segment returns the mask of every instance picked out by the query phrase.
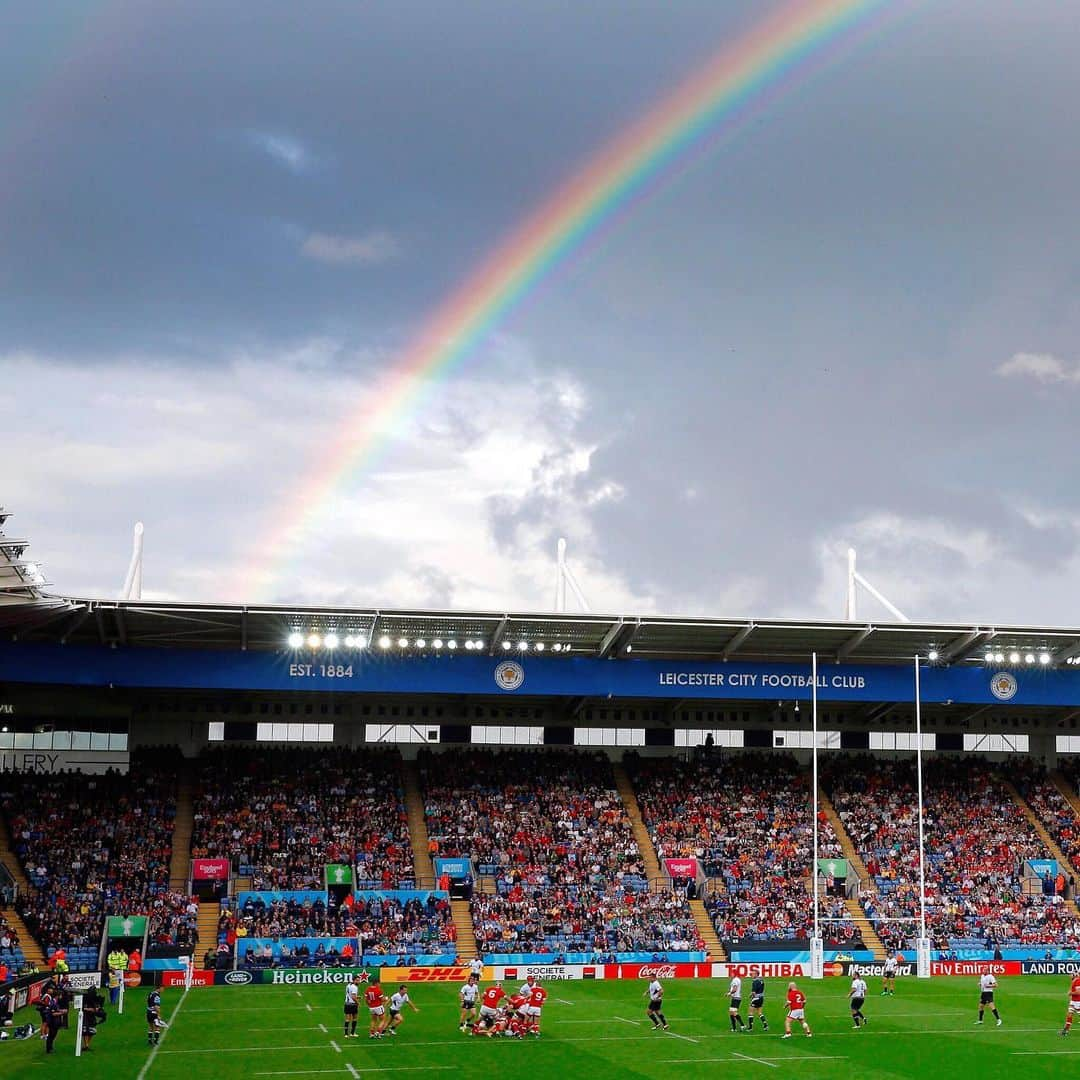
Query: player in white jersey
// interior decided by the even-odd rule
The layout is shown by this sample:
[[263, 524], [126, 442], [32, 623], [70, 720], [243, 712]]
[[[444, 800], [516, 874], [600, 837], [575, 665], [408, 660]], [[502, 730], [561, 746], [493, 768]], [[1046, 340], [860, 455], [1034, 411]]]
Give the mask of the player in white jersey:
[[898, 962], [895, 956], [889, 955], [885, 962], [883, 972], [883, 989], [880, 996], [895, 995], [895, 982], [898, 970]]
[[343, 1008], [344, 1016], [344, 1038], [358, 1038], [356, 1031], [360, 989], [358, 976], [354, 976], [352, 980], [346, 984]]
[[459, 992], [461, 1010], [459, 1024], [459, 1028], [462, 1032], [466, 1032], [470, 1021], [475, 1021], [477, 1017], [477, 1003], [479, 995], [479, 987], [476, 979], [471, 974]]
[[483, 969], [484, 965], [481, 956], [476, 956], [469, 963], [469, 974], [475, 977], [476, 980], [480, 980], [483, 975]]
[[980, 989], [980, 1001], [978, 1014], [977, 1025], [983, 1024], [984, 1011], [988, 1006], [991, 1010], [996, 1020], [996, 1026], [1002, 1026], [1002, 1021], [994, 1000], [994, 993], [997, 985], [997, 981], [994, 975], [988, 973], [981, 976], [979, 981]]
[[415, 1012], [419, 1012], [418, 1008], [412, 1003], [405, 985], [401, 985], [398, 991], [391, 996], [389, 1004], [389, 1013], [388, 1030], [391, 1035], [396, 1034], [396, 1028], [401, 1025], [403, 1008], [406, 1004]]
[[729, 998], [729, 1018], [732, 1032], [745, 1030], [745, 1025], [741, 1015], [742, 979], [737, 975], [732, 977], [727, 994]]
[[861, 976], [857, 975], [852, 979], [849, 995], [851, 1014], [856, 1030], [867, 1023], [866, 1017], [861, 1013], [868, 991], [867, 984]]
[[663, 1011], [663, 1002], [664, 988], [659, 979], [654, 977], [648, 986], [643, 996], [647, 996], [649, 1000], [647, 1014], [655, 1030], [659, 1029], [668, 1030], [669, 1026]]
[[529, 975], [524, 983], [520, 987], [518, 993], [522, 995], [528, 999], [536, 983], [536, 979], [534, 975]]

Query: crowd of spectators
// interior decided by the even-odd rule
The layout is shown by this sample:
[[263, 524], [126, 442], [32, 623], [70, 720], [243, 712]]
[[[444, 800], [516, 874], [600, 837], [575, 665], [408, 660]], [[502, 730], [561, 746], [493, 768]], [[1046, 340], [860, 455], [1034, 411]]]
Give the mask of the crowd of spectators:
[[17, 897], [16, 909], [43, 948], [97, 946], [106, 914], [152, 914], [156, 902], [167, 893], [176, 793], [175, 751], [133, 753], [128, 774], [92, 775], [61, 773], [44, 778], [32, 773], [0, 773], [0, 805], [9, 826], [13, 847], [34, 889]]
[[684, 894], [679, 891], [636, 889], [614, 883], [549, 887], [515, 884], [496, 893], [473, 897], [472, 914], [478, 947], [482, 953], [523, 953], [558, 954], [570, 952], [598, 953], [694, 951], [705, 950]]
[[414, 885], [414, 871], [403, 798], [398, 751], [334, 749], [217, 749], [199, 760], [194, 806], [192, 857], [229, 857], [236, 872], [251, 875], [253, 889], [296, 890], [323, 888], [326, 864], [358, 864], [357, 888], [395, 889]]
[[472, 858], [478, 874], [493, 877], [496, 891], [473, 893], [472, 916], [478, 947], [485, 952], [659, 952], [703, 949], [684, 892], [649, 890], [640, 853], [607, 757], [582, 751], [472, 750], [420, 757], [431, 854]]
[[[693, 759], [628, 757], [627, 763], [644, 821], [660, 858], [695, 857], [710, 881], [707, 905], [721, 940], [752, 938], [772, 940], [805, 939], [812, 935], [813, 905], [810, 897], [813, 844], [812, 794], [808, 772], [789, 754], [744, 752], [733, 754], [699, 751]], [[857, 934], [840, 897], [825, 898], [824, 879], [819, 887], [819, 917], [823, 922], [824, 936], [834, 941], [854, 941]], [[842, 852], [832, 827], [822, 811], [818, 817], [818, 848], [820, 858], [840, 857]]]
[[[286, 899], [266, 903], [249, 898], [237, 914], [236, 938], [240, 956], [248, 962], [250, 949], [244, 945], [244, 937], [284, 939], [289, 938], [331, 937], [357, 939], [360, 953], [381, 955], [412, 954], [437, 954], [456, 951], [456, 935], [449, 902], [430, 893], [425, 902], [418, 898], [404, 900], [390, 897], [350, 895], [339, 905], [319, 899], [308, 902]], [[281, 946], [282, 962], [286, 967], [292, 959], [307, 959], [292, 956], [293, 948], [284, 942]], [[269, 957], [253, 954], [249, 960], [262, 961]]]
[[423, 753], [419, 762], [432, 855], [472, 857], [479, 872], [531, 886], [588, 884], [601, 889], [628, 878], [642, 883], [643, 864], [626, 812], [615, 786], [610, 763], [603, 755], [571, 751], [487, 750], [471, 749], [439, 754]]
[[[961, 942], [979, 942], [985, 947], [1038, 944], [1072, 947], [1077, 943], [1077, 926], [1059, 897], [1024, 891], [1023, 883], [1025, 861], [1050, 857], [1038, 834], [987, 762], [979, 758], [933, 758], [923, 764], [927, 931], [937, 949]], [[886, 948], [909, 946], [917, 934], [919, 903], [918, 816], [915, 762], [848, 756], [831, 760], [822, 776], [847, 831], [874, 881], [859, 897]]]

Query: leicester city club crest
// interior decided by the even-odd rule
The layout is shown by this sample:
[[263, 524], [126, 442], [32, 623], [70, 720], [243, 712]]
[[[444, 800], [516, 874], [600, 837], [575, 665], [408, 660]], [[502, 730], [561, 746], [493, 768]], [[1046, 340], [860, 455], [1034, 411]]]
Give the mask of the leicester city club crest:
[[999, 672], [992, 675], [990, 686], [991, 692], [998, 700], [1005, 701], [1011, 700], [1017, 693], [1018, 685], [1014, 676], [1008, 672]]
[[495, 680], [500, 689], [506, 691], [515, 691], [523, 685], [525, 678], [524, 668], [518, 663], [513, 661], [506, 661], [499, 664], [495, 670]]

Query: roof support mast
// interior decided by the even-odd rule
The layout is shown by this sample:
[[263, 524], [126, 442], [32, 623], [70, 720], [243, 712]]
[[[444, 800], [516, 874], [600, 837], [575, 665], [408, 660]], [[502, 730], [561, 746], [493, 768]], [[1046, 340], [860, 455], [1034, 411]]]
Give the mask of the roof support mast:
[[861, 585], [866, 591], [900, 621], [907, 623], [911, 620], [864, 577], [856, 570], [856, 552], [855, 548], [849, 548], [847, 553], [848, 563], [846, 610], [845, 619], [850, 622], [858, 621], [857, 616], [857, 586]]
[[133, 547], [131, 559], [120, 598], [122, 601], [141, 600], [142, 582], [143, 537], [144, 527], [142, 522], [136, 522], [133, 532]]
[[566, 560], [566, 551], [567, 543], [565, 538], [559, 537], [557, 546], [555, 612], [560, 613], [566, 612], [566, 589], [568, 584], [583, 613], [589, 613], [591, 609], [576, 578]]

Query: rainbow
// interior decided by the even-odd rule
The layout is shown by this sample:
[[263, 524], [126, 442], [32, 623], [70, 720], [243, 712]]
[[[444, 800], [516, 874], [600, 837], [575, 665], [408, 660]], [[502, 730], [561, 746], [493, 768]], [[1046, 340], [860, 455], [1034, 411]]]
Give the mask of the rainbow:
[[902, 0], [793, 0], [728, 45], [597, 152], [586, 165], [528, 216], [434, 312], [360, 407], [347, 416], [332, 444], [320, 447], [318, 467], [300, 483], [291, 504], [277, 510], [275, 525], [245, 572], [247, 599], [264, 592], [299, 548], [298, 541], [324, 512], [336, 490], [350, 477], [374, 466], [408, 418], [423, 408], [441, 384], [473, 354], [477, 346], [550, 273], [672, 168], [745, 118], [748, 109], [773, 103], [830, 45], [843, 42]]

